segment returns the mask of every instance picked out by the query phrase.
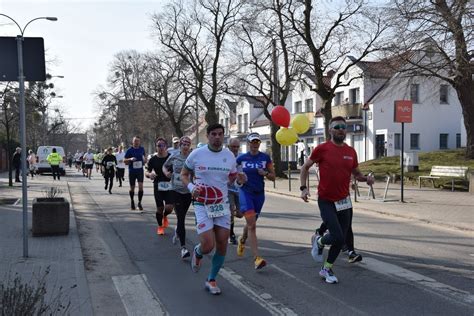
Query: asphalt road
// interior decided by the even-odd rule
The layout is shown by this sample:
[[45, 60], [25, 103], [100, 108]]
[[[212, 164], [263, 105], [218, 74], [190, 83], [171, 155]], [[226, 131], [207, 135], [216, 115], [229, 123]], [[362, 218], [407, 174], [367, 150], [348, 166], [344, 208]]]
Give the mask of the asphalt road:
[[[229, 245], [225, 265], [218, 278], [218, 282], [223, 292], [219, 297], [212, 296], [204, 290], [204, 282], [210, 267], [210, 257], [205, 259], [201, 270], [198, 274], [191, 272], [189, 260], [180, 260], [179, 247], [171, 243], [175, 222], [174, 214], [170, 216], [170, 225], [165, 236], [156, 236], [155, 209], [151, 183], [146, 181], [143, 213], [129, 210], [128, 184], [120, 188], [115, 185], [112, 196], [104, 190], [102, 178], [94, 172], [92, 181], [73, 172], [67, 177], [78, 223], [87, 276], [95, 313], [99, 315], [191, 315], [315, 315], [322, 314], [345, 315], [359, 314], [372, 315], [474, 315], [474, 250], [472, 233], [440, 228], [417, 222], [363, 212], [355, 211], [353, 222], [356, 247], [364, 257], [362, 263], [348, 264], [346, 254], [341, 254], [334, 268], [339, 284], [327, 284], [318, 277], [320, 264], [315, 263], [310, 254], [310, 236], [320, 223], [319, 212], [315, 203], [306, 204], [296, 198], [268, 195], [257, 229], [261, 253], [269, 264], [263, 269], [255, 272], [249, 248], [242, 259], [235, 255], [235, 246]], [[188, 250], [198, 241], [194, 228], [194, 216], [192, 206], [186, 219]], [[243, 220], [237, 220], [236, 234], [240, 234]]]

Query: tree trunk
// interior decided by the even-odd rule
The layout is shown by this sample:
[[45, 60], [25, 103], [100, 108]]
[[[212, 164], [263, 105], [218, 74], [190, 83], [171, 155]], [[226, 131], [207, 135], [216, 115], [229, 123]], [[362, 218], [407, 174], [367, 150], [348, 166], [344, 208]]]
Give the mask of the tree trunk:
[[321, 110], [322, 113], [324, 118], [324, 135], [326, 140], [329, 140], [330, 138], [329, 127], [329, 123], [332, 118], [332, 99], [324, 101], [324, 105], [322, 109]]
[[218, 123], [218, 118], [217, 114], [215, 110], [215, 106], [211, 107], [212, 106], [208, 106], [207, 109], [207, 111], [205, 115], [205, 119], [208, 125], [209, 125], [213, 124]]
[[456, 88], [459, 100], [461, 104], [465, 128], [467, 137], [466, 148], [466, 159], [474, 159], [474, 89], [472, 86], [472, 80], [466, 80], [458, 85]]
[[271, 134], [271, 140], [272, 160], [276, 175], [278, 177], [286, 178], [286, 176], [283, 171], [283, 169], [281, 165], [281, 145], [277, 142], [276, 137], [276, 133], [279, 129], [279, 126], [274, 123], [270, 120]]

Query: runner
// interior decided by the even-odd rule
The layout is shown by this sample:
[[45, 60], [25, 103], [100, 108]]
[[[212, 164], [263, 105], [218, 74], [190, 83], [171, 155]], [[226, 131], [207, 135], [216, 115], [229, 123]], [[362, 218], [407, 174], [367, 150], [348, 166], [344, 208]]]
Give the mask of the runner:
[[112, 189], [114, 180], [115, 172], [115, 167], [117, 163], [116, 157], [112, 154], [112, 149], [111, 147], [106, 150], [106, 155], [102, 158], [101, 163], [104, 171], [105, 187], [104, 189], [109, 191], [109, 194], [112, 194]]
[[119, 183], [119, 187], [122, 187], [122, 181], [124, 181], [125, 167], [126, 166], [124, 162], [125, 156], [125, 152], [123, 151], [123, 147], [124, 146], [120, 145], [115, 155], [115, 156], [117, 160], [116, 176], [117, 180]]
[[[216, 295], [222, 293], [216, 282], [217, 274], [224, 263], [229, 235], [230, 221], [230, 213], [227, 192], [227, 183], [235, 180], [242, 185], [245, 181], [245, 176], [241, 173], [237, 174], [234, 155], [227, 149], [222, 148], [224, 136], [224, 127], [220, 124], [211, 124], [207, 128], [208, 145], [197, 149], [193, 150], [186, 160], [185, 165], [181, 172], [183, 184], [188, 188], [195, 200], [194, 205], [196, 220], [196, 229], [199, 236], [200, 243], [195, 246], [192, 254], [191, 267], [194, 272], [198, 272], [204, 255], [209, 253], [215, 248], [216, 250], [212, 258], [211, 270], [205, 282], [205, 287], [211, 294]], [[196, 183], [191, 182], [191, 173], [194, 173]]]
[[85, 155], [84, 154], [83, 161], [85, 165], [86, 176], [90, 179], [91, 179], [91, 177], [94, 161], [94, 155], [91, 150], [90, 147]]
[[173, 136], [172, 141], [173, 146], [169, 148], [168, 147], [168, 152], [171, 156], [172, 155], [176, 154], [180, 152], [180, 138], [178, 137], [174, 137]]
[[[240, 211], [239, 194], [239, 189], [234, 183], [228, 184], [228, 190], [230, 206], [231, 214], [231, 221], [230, 232], [229, 243], [236, 245], [237, 241], [236, 236], [234, 232], [234, 217], [242, 218], [243, 216]], [[236, 158], [239, 154], [240, 142], [237, 138], [231, 138], [228, 143], [228, 148], [234, 155]]]
[[74, 160], [76, 168], [78, 172], [81, 170], [82, 161], [83, 153], [82, 153], [78, 150], [77, 150], [75, 155], [74, 156]]
[[144, 179], [143, 166], [146, 161], [145, 151], [143, 147], [140, 146], [141, 141], [139, 136], [135, 136], [132, 141], [132, 146], [126, 151], [125, 156], [124, 162], [129, 165], [129, 180], [130, 188], [129, 192], [131, 203], [130, 210], [136, 210], [134, 201], [135, 187], [135, 183], [138, 182], [138, 206], [139, 210], [144, 210], [141, 203], [143, 196], [143, 181]]
[[181, 258], [184, 259], [190, 256], [190, 254], [186, 247], [186, 241], [185, 220], [187, 212], [191, 203], [191, 194], [187, 188], [183, 183], [181, 179], [181, 172], [185, 161], [191, 151], [191, 139], [184, 135], [180, 140], [180, 153], [173, 155], [167, 159], [162, 168], [163, 173], [169, 178], [171, 178], [172, 185], [172, 189], [174, 204], [177, 220], [177, 225], [173, 239], [173, 243], [174, 245], [178, 239], [180, 241], [181, 251]]
[[159, 137], [155, 141], [157, 152], [152, 156], [148, 162], [145, 175], [153, 181], [154, 191], [154, 196], [157, 209], [156, 214], [156, 218], [158, 226], [156, 231], [158, 235], [165, 235], [165, 228], [169, 226], [168, 218], [166, 217], [173, 211], [173, 199], [170, 179], [164, 175], [162, 169], [163, 165], [170, 155], [167, 151], [167, 141], [163, 138]]
[[254, 263], [255, 269], [261, 269], [266, 265], [266, 261], [259, 256], [258, 247], [258, 242], [256, 232], [256, 223], [262, 209], [265, 200], [264, 187], [264, 178], [274, 181], [275, 174], [270, 156], [265, 153], [260, 152], [259, 149], [261, 142], [259, 133], [250, 133], [247, 137], [247, 145], [250, 150], [245, 154], [240, 155], [237, 159], [237, 168], [242, 168], [248, 179], [246, 183], [240, 188], [239, 193], [240, 210], [246, 220], [246, 224], [244, 227], [242, 236], [238, 239], [237, 256], [243, 256], [246, 241], [248, 237], [254, 258]]
[[309, 192], [306, 183], [309, 170], [314, 163], [318, 164], [320, 175], [320, 181], [318, 187], [318, 204], [322, 220], [327, 226], [330, 232], [322, 237], [318, 235], [313, 239], [317, 247], [322, 251], [325, 245], [330, 245], [328, 256], [319, 274], [327, 283], [337, 283], [338, 281], [332, 270], [333, 265], [337, 258], [345, 241], [348, 230], [351, 225], [352, 211], [353, 213], [349, 190], [351, 174], [359, 181], [366, 181], [369, 185], [373, 184], [374, 180], [372, 176], [363, 176], [358, 167], [357, 154], [353, 148], [344, 143], [346, 136], [346, 120], [342, 117], [338, 116], [330, 120], [330, 128], [331, 140], [324, 143], [316, 147], [301, 169], [300, 178], [301, 188], [301, 198], [308, 203]]

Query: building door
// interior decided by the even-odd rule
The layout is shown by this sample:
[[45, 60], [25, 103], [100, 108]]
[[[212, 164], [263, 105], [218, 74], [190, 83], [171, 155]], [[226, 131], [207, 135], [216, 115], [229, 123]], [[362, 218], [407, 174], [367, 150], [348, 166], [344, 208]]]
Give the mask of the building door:
[[383, 134], [379, 135], [376, 135], [375, 152], [376, 153], [375, 158], [380, 158], [385, 156], [385, 135]]
[[359, 162], [361, 162], [365, 161], [365, 157], [363, 155], [363, 135], [353, 135], [353, 147], [355, 150], [357, 154]]

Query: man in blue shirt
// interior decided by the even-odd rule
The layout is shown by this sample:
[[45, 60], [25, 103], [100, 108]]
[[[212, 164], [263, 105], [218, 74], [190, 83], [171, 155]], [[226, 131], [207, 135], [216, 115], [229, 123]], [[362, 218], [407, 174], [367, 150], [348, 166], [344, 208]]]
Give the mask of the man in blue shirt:
[[254, 259], [255, 269], [261, 269], [266, 265], [266, 261], [258, 254], [258, 245], [256, 233], [256, 222], [264, 203], [265, 198], [264, 191], [264, 177], [270, 180], [275, 180], [275, 174], [272, 162], [270, 156], [265, 153], [259, 151], [261, 142], [259, 133], [250, 133], [247, 137], [247, 143], [249, 150], [247, 153], [240, 155], [237, 159], [237, 167], [238, 171], [243, 171], [247, 177], [247, 182], [240, 188], [239, 193], [240, 210], [246, 220], [246, 224], [243, 231], [243, 235], [238, 238], [237, 255], [242, 257], [245, 247], [245, 243], [248, 236]]
[[131, 201], [131, 209], [135, 210], [134, 196], [135, 192], [135, 182], [138, 182], [138, 206], [139, 210], [144, 210], [141, 203], [143, 196], [143, 188], [144, 174], [143, 167], [147, 160], [144, 148], [140, 145], [141, 141], [139, 136], [135, 136], [132, 142], [132, 146], [126, 151], [125, 156], [124, 162], [128, 165], [129, 169], [129, 180], [130, 188], [129, 193]]

